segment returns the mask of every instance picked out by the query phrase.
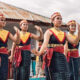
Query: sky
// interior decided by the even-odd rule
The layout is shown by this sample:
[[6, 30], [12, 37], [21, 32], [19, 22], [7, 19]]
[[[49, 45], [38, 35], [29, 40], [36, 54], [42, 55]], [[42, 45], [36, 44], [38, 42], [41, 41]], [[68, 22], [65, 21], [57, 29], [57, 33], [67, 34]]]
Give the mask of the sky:
[[55, 12], [60, 12], [62, 16], [63, 20], [63, 22], [67, 23], [69, 20], [73, 19], [77, 21], [79, 24], [80, 22], [80, 8], [79, 10], [80, 6], [80, 0], [0, 0], [1, 1], [14, 6], [25, 9], [26, 10], [28, 10], [35, 13], [45, 16], [50, 18], [51, 15]]

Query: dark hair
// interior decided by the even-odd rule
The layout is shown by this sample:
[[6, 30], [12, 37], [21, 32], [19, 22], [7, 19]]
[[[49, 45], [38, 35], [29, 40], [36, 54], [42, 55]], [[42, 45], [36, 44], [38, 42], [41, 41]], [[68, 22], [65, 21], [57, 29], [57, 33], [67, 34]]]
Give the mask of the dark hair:
[[54, 27], [54, 25], [51, 21], [51, 26]]
[[67, 31], [71, 30], [70, 29], [68, 24], [67, 27]]
[[43, 38], [42, 40], [39, 40], [39, 42], [43, 42]]

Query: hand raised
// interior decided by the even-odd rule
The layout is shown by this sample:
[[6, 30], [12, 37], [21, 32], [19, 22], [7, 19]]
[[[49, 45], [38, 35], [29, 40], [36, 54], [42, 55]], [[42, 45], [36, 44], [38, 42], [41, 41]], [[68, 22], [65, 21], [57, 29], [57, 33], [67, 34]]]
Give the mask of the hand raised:
[[36, 30], [41, 31], [42, 30], [41, 27], [40, 27], [36, 25], [36, 27], [35, 25]]
[[21, 34], [20, 33], [20, 31], [15, 25], [14, 27], [15, 32], [16, 30], [17, 35]]
[[78, 31], [80, 34], [80, 24], [76, 23], [78, 24]]

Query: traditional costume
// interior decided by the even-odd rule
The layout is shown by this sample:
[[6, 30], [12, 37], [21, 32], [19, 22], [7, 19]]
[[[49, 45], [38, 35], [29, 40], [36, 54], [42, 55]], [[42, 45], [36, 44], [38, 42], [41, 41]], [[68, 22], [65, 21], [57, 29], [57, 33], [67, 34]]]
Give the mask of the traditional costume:
[[[78, 57], [79, 59], [79, 54], [78, 50], [79, 46], [79, 42], [78, 44], [72, 44], [68, 42], [68, 52], [67, 59], [69, 63], [70, 70], [70, 74], [71, 74], [70, 80], [78, 80], [79, 74], [79, 61]], [[70, 20], [72, 21], [69, 21], [67, 25], [70, 26], [75, 25], [76, 27], [76, 21], [74, 20]], [[72, 39], [76, 39], [77, 36], [75, 34], [71, 34], [70, 32], [68, 33], [69, 37], [71, 37]]]
[[8, 76], [8, 53], [7, 44], [9, 36], [9, 31], [2, 29], [0, 31], [0, 80], [7, 80]]
[[20, 44], [17, 45], [15, 50], [14, 61], [15, 67], [14, 72], [17, 73], [13, 76], [17, 79], [14, 80], [29, 80], [30, 70], [31, 54], [30, 50], [31, 48], [31, 38], [30, 37], [31, 33], [27, 32], [24, 34], [21, 32], [20, 33]]
[[[79, 46], [79, 42], [77, 45], [73, 44], [72, 44], [68, 42], [68, 55], [67, 59], [69, 62], [70, 69], [71, 75], [71, 79], [69, 80], [78, 80], [79, 72], [79, 62], [78, 59], [79, 61], [78, 57], [79, 59], [79, 54], [78, 50]], [[76, 35], [73, 35], [69, 33], [69, 36], [73, 38], [74, 40], [76, 37]]]
[[69, 80], [70, 78], [69, 69], [68, 64], [66, 58], [64, 54], [64, 46], [66, 39], [65, 33], [61, 31], [58, 31], [54, 28], [50, 28], [49, 30], [52, 34], [50, 37], [49, 44], [48, 45], [47, 52], [44, 56], [43, 61], [43, 69], [45, 66], [46, 72], [46, 80]]

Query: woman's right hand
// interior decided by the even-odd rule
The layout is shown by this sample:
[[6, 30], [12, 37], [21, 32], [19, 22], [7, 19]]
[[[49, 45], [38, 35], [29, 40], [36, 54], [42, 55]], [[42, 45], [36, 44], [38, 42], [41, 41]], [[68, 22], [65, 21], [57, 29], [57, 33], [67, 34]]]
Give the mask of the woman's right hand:
[[17, 35], [21, 34], [20, 33], [20, 31], [15, 25], [14, 27], [15, 32], [16, 30]]
[[38, 31], [42, 31], [41, 27], [37, 25], [35, 25], [35, 29]]
[[20, 42], [20, 31], [15, 25], [14, 27], [14, 31], [15, 29], [16, 33], [14, 37], [16, 39], [16, 43], [19, 44]]

